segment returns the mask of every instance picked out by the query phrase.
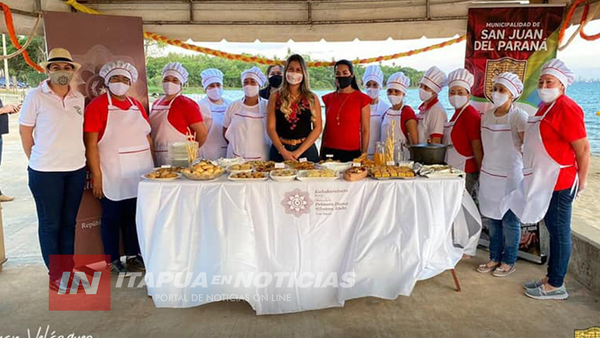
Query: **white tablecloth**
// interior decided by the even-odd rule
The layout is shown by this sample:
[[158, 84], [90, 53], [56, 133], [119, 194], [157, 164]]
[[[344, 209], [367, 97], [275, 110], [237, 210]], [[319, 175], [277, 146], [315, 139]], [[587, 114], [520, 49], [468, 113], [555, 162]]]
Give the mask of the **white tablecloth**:
[[409, 295], [418, 280], [429, 278], [455, 266], [465, 250], [453, 244], [453, 237], [469, 231], [461, 224], [459, 231], [453, 230], [452, 224], [460, 210], [464, 187], [464, 179], [426, 179], [377, 181], [368, 179], [357, 182], [336, 181], [332, 182], [232, 182], [223, 177], [215, 181], [207, 182], [180, 180], [169, 182], [142, 181], [139, 186], [137, 216], [137, 228], [141, 249], [146, 265], [146, 286], [157, 307], [190, 307], [233, 298], [246, 300], [258, 314], [274, 314], [343, 306], [345, 300], [367, 296], [394, 299], [399, 295]]

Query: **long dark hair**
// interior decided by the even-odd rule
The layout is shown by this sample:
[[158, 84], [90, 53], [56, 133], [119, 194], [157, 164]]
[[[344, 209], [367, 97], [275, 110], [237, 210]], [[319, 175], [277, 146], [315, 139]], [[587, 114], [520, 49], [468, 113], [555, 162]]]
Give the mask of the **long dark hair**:
[[[282, 69], [282, 73], [284, 68], [283, 66], [279, 64], [274, 64], [276, 65], [269, 65], [267, 69], [265, 74], [267, 79], [265, 88], [270, 88], [270, 84], [268, 80], [270, 71], [274, 68], [278, 67]], [[285, 75], [284, 73], [283, 75]]]
[[357, 83], [355, 74], [353, 69], [353, 65], [350, 61], [343, 59], [338, 61], [337, 61], [334, 66], [334, 74], [336, 69], [339, 65], [346, 65], [349, 69], [350, 72], [352, 76], [351, 87], [356, 90], [360, 91], [360, 89]]

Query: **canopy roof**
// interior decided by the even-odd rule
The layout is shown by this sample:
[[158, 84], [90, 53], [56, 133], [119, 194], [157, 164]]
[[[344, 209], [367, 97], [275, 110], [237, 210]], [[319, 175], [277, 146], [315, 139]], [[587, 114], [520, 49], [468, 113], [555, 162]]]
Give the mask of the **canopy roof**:
[[[257, 40], [264, 42], [311, 41], [336, 41], [401, 39], [432, 38], [445, 38], [465, 33], [468, 8], [472, 6], [489, 5], [497, 6], [528, 3], [540, 3], [542, 0], [518, 1], [509, 0], [483, 1], [432, 0], [212, 0], [79, 0], [78, 2], [104, 14], [142, 17], [145, 30], [178, 39], [211, 42], [225, 40], [232, 42], [251, 42]], [[36, 13], [40, 11], [71, 11], [71, 6], [60, 0], [4, 0], [13, 11], [17, 34], [28, 34], [34, 25]], [[572, 0], [548, 0], [552, 4], [570, 4]], [[580, 16], [578, 11], [573, 19], [578, 20]]]

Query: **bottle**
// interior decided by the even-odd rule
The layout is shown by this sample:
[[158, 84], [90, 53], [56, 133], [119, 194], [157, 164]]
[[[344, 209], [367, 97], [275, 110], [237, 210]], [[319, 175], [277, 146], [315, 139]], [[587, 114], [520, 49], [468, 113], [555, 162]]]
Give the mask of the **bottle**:
[[374, 162], [376, 166], [384, 166], [385, 164], [385, 146], [383, 142], [377, 142], [376, 145], [374, 157]]

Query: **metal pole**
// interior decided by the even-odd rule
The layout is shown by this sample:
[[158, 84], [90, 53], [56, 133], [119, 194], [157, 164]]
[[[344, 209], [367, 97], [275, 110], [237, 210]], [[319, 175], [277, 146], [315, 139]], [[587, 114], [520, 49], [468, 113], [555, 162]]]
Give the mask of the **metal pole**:
[[[6, 59], [4, 59], [4, 71], [5, 85], [7, 90], [10, 89], [10, 83], [8, 65], [8, 60]], [[2, 35], [3, 55], [6, 56], [7, 55], [6, 42], [5, 34], [2, 34]]]

